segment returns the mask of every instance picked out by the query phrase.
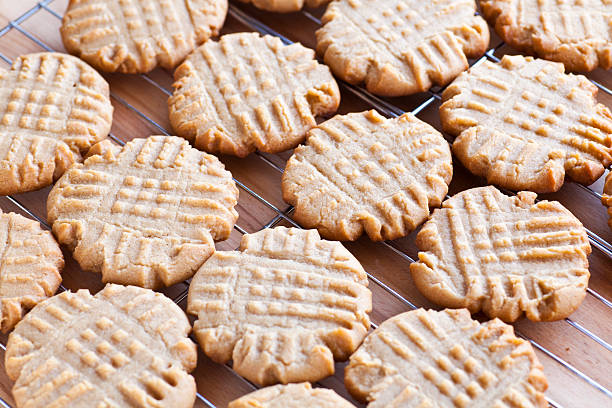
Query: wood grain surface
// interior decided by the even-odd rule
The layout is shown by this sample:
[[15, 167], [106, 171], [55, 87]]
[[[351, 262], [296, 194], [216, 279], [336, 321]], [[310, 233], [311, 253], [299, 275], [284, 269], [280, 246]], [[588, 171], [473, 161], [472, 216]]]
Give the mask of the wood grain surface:
[[[522, 320], [513, 325], [518, 334], [532, 341], [550, 384], [547, 396], [554, 407], [612, 407], [612, 348], [612, 261], [610, 255], [594, 246], [590, 258], [591, 270], [590, 290], [583, 304], [569, 319], [551, 323], [538, 323]], [[240, 185], [239, 221], [229, 240], [218, 244], [218, 249], [227, 250], [237, 247], [242, 232], [254, 232], [271, 225], [291, 225], [290, 207], [281, 199], [280, 182], [282, 170], [291, 152], [277, 155], [253, 154], [244, 159], [220, 157]], [[417, 255], [413, 234], [405, 238], [386, 243], [372, 243], [366, 237], [346, 245], [362, 263], [371, 276], [370, 283], [374, 304], [372, 320], [376, 325], [394, 315], [415, 307], [435, 307], [418, 293], [411, 280], [408, 265]], [[111, 86], [112, 102], [115, 108], [112, 137], [119, 142], [156, 134], [170, 133], [166, 102], [172, 83], [172, 73], [158, 69], [146, 75], [105, 75]], [[8, 67], [11, 60], [22, 54], [49, 49], [64, 51], [59, 32], [60, 22], [68, 1], [0, 0], [0, 68]], [[290, 39], [313, 48], [315, 44], [314, 33], [318, 26], [317, 19], [324, 10], [309, 10], [313, 14], [297, 13], [282, 15], [263, 12], [230, 0], [231, 8], [223, 32], [254, 31], [254, 26], [244, 18], [254, 18]], [[603, 177], [588, 188], [569, 182], [558, 193], [543, 195], [539, 198], [558, 200], [574, 213], [604, 246], [610, 247], [612, 233], [607, 224], [607, 216], [598, 196], [603, 188]], [[229, 401], [253, 390], [254, 386], [235, 374], [229, 366], [214, 364], [200, 352], [198, 366], [194, 372], [200, 396], [195, 406], [225, 407]], [[12, 211], [46, 222], [46, 200], [50, 187], [39, 191], [0, 198], [0, 208], [4, 211]], [[64, 252], [66, 260], [63, 285], [70, 290], [86, 288], [96, 291], [103, 287], [99, 275], [82, 271], [68, 252]], [[455, 160], [455, 171], [449, 194], [484, 184], [483, 180], [473, 177]], [[371, 109], [372, 105], [357, 96], [346, 87], [342, 87], [341, 113]], [[403, 110], [410, 111], [432, 98], [432, 94], [418, 94], [414, 96], [384, 100]], [[315, 385], [334, 388], [340, 394], [350, 399], [343, 385], [343, 363], [338, 363], [337, 374]], [[417, 115], [440, 130], [438, 114], [439, 100], [435, 96], [429, 104]], [[491, 40], [491, 58], [516, 53], [493, 34]], [[0, 397], [14, 407], [10, 391], [12, 384], [1, 369], [0, 374]], [[184, 308], [186, 283], [163, 290]], [[587, 76], [608, 88], [612, 88], [612, 74], [599, 69]], [[601, 89], [598, 100], [612, 107], [612, 95]], [[1, 336], [0, 342], [6, 345], [6, 336]]]

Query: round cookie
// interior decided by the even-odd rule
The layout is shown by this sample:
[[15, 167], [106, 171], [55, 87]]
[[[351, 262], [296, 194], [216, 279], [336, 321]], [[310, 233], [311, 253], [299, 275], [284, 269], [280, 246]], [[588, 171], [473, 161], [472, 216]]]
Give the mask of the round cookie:
[[316, 32], [317, 51], [336, 76], [352, 84], [365, 83], [369, 92], [385, 96], [402, 96], [426, 91], [435, 84], [441, 86], [450, 82], [460, 73], [468, 68], [468, 58], [480, 57], [485, 52], [489, 42], [488, 26], [482, 17], [475, 15], [476, 5], [474, 0], [448, 0], [432, 1], [410, 0], [338, 0], [331, 2], [322, 18], [323, 27]]
[[237, 202], [238, 192], [231, 175], [217, 158], [192, 148], [184, 139], [172, 136], [152, 136], [145, 139], [134, 139], [122, 147], [104, 142], [92, 148], [92, 155], [66, 172], [50, 192], [47, 203], [48, 219], [59, 242], [68, 246], [83, 269], [101, 273], [103, 282], [127, 284], [150, 288], [173, 285], [191, 277], [202, 264], [214, 251], [214, 241], [227, 239], [238, 217], [234, 208]]
[[345, 370], [345, 383], [352, 396], [368, 403], [368, 408], [411, 407], [428, 407], [451, 408], [516, 406], [544, 408], [548, 406], [544, 393], [548, 385], [541, 366], [529, 342], [514, 335], [513, 327], [497, 319], [481, 323], [472, 319], [467, 309], [438, 311], [418, 309], [392, 317], [384, 322], [366, 338], [364, 342], [352, 356]]
[[372, 306], [366, 273], [356, 259], [338, 242], [321, 240], [316, 230], [278, 227], [243, 236], [239, 251], [216, 251], [196, 274], [190, 284], [187, 312], [197, 316], [194, 326], [194, 332], [203, 351], [216, 362], [225, 363], [232, 359], [234, 371], [253, 382], [262, 385], [319, 380], [334, 373], [334, 360], [346, 360], [366, 336], [370, 324], [368, 315]]
[[17, 407], [40, 408], [53, 406], [80, 407], [164, 407], [185, 408], [192, 407], [195, 401], [196, 384], [189, 372], [195, 368], [197, 356], [196, 346], [188, 337], [191, 327], [183, 311], [169, 299], [148, 289], [115, 285], [108, 285], [93, 297], [86, 289], [75, 293], [64, 292], [37, 305], [16, 327], [9, 337], [6, 349], [5, 366], [9, 378], [15, 382], [12, 390]]
[[612, 69], [612, 30], [610, 30], [610, 22], [612, 18], [612, 3], [607, 0], [574, 1], [510, 0], [481, 0], [480, 4], [484, 16], [494, 27], [499, 36], [512, 47], [530, 54], [535, 54], [546, 59], [562, 62], [569, 71], [591, 71], [598, 67], [605, 69]]
[[417, 236], [416, 243], [419, 249], [418, 261], [410, 265], [412, 276], [418, 289], [430, 300], [445, 307], [467, 308], [473, 313], [481, 310], [489, 317], [511, 322], [517, 320], [524, 312], [528, 319], [535, 321], [549, 321], [563, 319], [575, 311], [585, 297], [589, 278], [588, 259], [591, 249], [585, 229], [577, 218], [557, 201], [542, 201], [535, 203], [536, 193], [522, 192], [513, 197], [506, 196], [492, 186], [466, 190], [445, 201], [440, 209], [436, 209]]
[[306, 407], [311, 408], [355, 408], [355, 406], [341, 397], [332, 390], [323, 388], [312, 388], [310, 383], [306, 382], [305, 383], [284, 385], [279, 385], [267, 387], [248, 394], [230, 403], [227, 408], [302, 408]]
[[36, 190], [50, 185], [61, 176], [72, 163], [81, 161], [81, 157], [91, 146], [107, 136], [111, 127], [113, 108], [109, 99], [109, 86], [102, 76], [84, 62], [70, 55], [58, 53], [38, 53], [23, 55], [15, 59], [9, 70], [0, 69], [0, 196]]
[[612, 227], [612, 172], [607, 175], [604, 186], [602, 198], [602, 202], [604, 206], [608, 207], [608, 214], [610, 217], [608, 223], [611, 229]]
[[263, 10], [274, 12], [286, 13], [291, 12], [299, 11], [305, 6], [313, 8], [321, 6], [330, 2], [332, 0], [239, 0], [245, 3], [252, 3], [256, 7]]
[[581, 184], [591, 184], [602, 175], [604, 168], [612, 163], [612, 115], [607, 107], [596, 102], [597, 88], [582, 75], [565, 74], [562, 64], [520, 56], [504, 56], [500, 63], [485, 62], [460, 75], [444, 92], [440, 115], [444, 130], [457, 137], [453, 144], [452, 151], [473, 174], [486, 178], [488, 182], [513, 190], [528, 190], [538, 192], [555, 192], [563, 185], [565, 174]]
[[127, 1], [105, 0], [70, 0], [60, 28], [61, 36], [66, 49], [102, 71], [128, 73], [145, 73], [151, 71], [158, 65], [166, 69], [172, 69], [177, 65], [197, 46], [219, 33], [225, 19], [228, 7], [228, 0], [147, 0]]
[[279, 38], [270, 36], [261, 37], [256, 33], [236, 33], [222, 36], [218, 41], [209, 41], [194, 51], [175, 72], [174, 94], [168, 100], [170, 121], [176, 133], [192, 142], [196, 147], [212, 153], [229, 154], [244, 157], [257, 149], [264, 152], [277, 153], [294, 147], [304, 140], [307, 131], [316, 126], [315, 116], [332, 114], [336, 111], [340, 100], [339, 88], [328, 68], [315, 60], [313, 51], [299, 44], [284, 45]]
[[55, 294], [62, 280], [60, 272], [64, 265], [63, 257], [60, 249], [50, 232], [42, 230], [39, 223], [14, 213], [3, 213], [0, 209], [0, 266], [0, 329], [5, 333], [11, 330], [22, 318], [26, 312], [40, 302]]
[[307, 228], [317, 228], [324, 238], [338, 240], [355, 240], [365, 231], [372, 240], [389, 240], [405, 236], [427, 219], [430, 207], [439, 206], [447, 193], [453, 170], [450, 149], [443, 136], [432, 127], [411, 114], [406, 114], [394, 119], [386, 119], [374, 111], [337, 116], [319, 125], [308, 133], [306, 144], [297, 148], [287, 164], [282, 179], [283, 200], [295, 206], [294, 218]]

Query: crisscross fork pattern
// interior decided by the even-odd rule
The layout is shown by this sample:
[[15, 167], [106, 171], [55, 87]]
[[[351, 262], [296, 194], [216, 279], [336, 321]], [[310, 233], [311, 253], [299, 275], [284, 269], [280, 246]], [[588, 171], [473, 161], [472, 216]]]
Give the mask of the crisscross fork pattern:
[[16, 381], [13, 393], [18, 404], [34, 407], [46, 407], [60, 402], [77, 407], [95, 404], [153, 407], [172, 406], [190, 406], [195, 398], [195, 381], [186, 371], [195, 367], [195, 345], [186, 337], [189, 330], [189, 324], [181, 310], [168, 299], [151, 291], [132, 287], [108, 286], [94, 297], [84, 290], [76, 293], [64, 292], [32, 311], [12, 335], [7, 346], [7, 372]]
[[550, 60], [563, 62], [568, 69], [574, 71], [590, 71], [598, 67], [609, 70], [612, 66], [612, 30], [610, 30], [610, 20], [612, 16], [612, 3], [608, 0], [484, 0], [480, 2], [483, 13], [503, 39], [514, 47]]
[[94, 0], [71, 1], [64, 17], [61, 32], [67, 50], [79, 56], [93, 65], [109, 72], [118, 71], [128, 73], [147, 72], [159, 65], [167, 69], [173, 69], [190, 52], [198, 45], [217, 34], [224, 20], [227, 9], [227, 0], [114, 0], [110, 1]]
[[61, 280], [60, 271], [63, 267], [64, 263], [61, 251], [49, 231], [43, 231], [38, 223], [17, 214], [0, 212], [0, 300], [2, 321], [1, 328], [4, 333], [11, 330], [25, 312], [43, 300], [53, 295], [59, 287]]
[[363, 269], [347, 250], [336, 242], [322, 241], [315, 230], [300, 230], [279, 227], [244, 236], [240, 251], [216, 252], [202, 267], [194, 277], [189, 289], [188, 312], [198, 316], [194, 331], [203, 350], [217, 362], [226, 362], [232, 359], [234, 371], [261, 385], [280, 382], [315, 381], [333, 373], [334, 359], [346, 359], [361, 341], [369, 326], [368, 314], [371, 309], [371, 297]]
[[255, 33], [239, 33], [222, 36], [218, 42], [208, 42], [196, 50], [175, 72], [174, 94], [168, 101], [172, 126], [178, 134], [194, 142], [195, 146], [211, 152], [229, 153], [242, 157], [257, 149], [267, 152], [279, 152], [294, 147], [304, 139], [307, 131], [316, 125], [315, 116], [333, 113], [339, 104], [339, 90], [328, 68], [314, 60], [314, 52], [297, 43], [286, 47], [277, 37], [266, 36], [262, 37]]
[[429, 207], [439, 205], [446, 193], [452, 174], [450, 149], [441, 134], [433, 128], [409, 114], [387, 120], [374, 111], [334, 117], [310, 131], [306, 145], [298, 147], [286, 166], [282, 184], [284, 199], [295, 206], [294, 217], [305, 227], [319, 229], [323, 236], [330, 239], [356, 239], [365, 230], [373, 240], [392, 239], [407, 235], [429, 216]]
[[323, 27], [317, 31], [317, 51], [336, 75], [351, 83], [364, 82], [370, 92], [387, 96], [400, 96], [428, 90], [433, 84], [445, 85], [468, 67], [467, 57], [476, 57], [482, 55], [487, 47], [489, 38], [488, 27], [482, 18], [474, 15], [476, 2], [469, 0], [420, 1], [376, 0], [343, 0], [331, 3], [322, 19]]
[[108, 98], [108, 85], [97, 72], [76, 58], [60, 53], [40, 53], [21, 56], [15, 60], [10, 70], [0, 70], [0, 159], [2, 163], [0, 193], [8, 194], [36, 189], [50, 184], [62, 174], [72, 163], [81, 159], [81, 153], [106, 136], [110, 129], [113, 108]]
[[176, 137], [153, 136], [146, 139], [135, 139], [121, 149], [90, 157], [83, 166], [74, 167], [57, 183], [48, 200], [49, 219], [59, 240], [75, 248], [74, 255], [83, 268], [102, 272], [104, 281], [130, 283], [148, 287], [172, 284], [188, 278], [213, 251], [213, 240], [223, 240], [228, 237], [238, 214], [234, 209], [238, 193], [230, 174], [216, 158], [193, 149], [186, 141]]
[[463, 191], [445, 202], [442, 208], [435, 211], [418, 235], [419, 262], [411, 265], [411, 272], [420, 291], [433, 301], [448, 307], [467, 307], [473, 312], [482, 310], [491, 317], [499, 317], [507, 321], [515, 321], [524, 311], [531, 320], [556, 320], [567, 316], [575, 310], [585, 296], [589, 277], [587, 257], [591, 250], [582, 224], [566, 209], [556, 202], [542, 201], [534, 204], [535, 193], [519, 193], [518, 197], [509, 197], [490, 186]]
[[358, 397], [370, 401], [369, 408], [395, 407], [421, 407], [431, 405], [462, 407], [547, 407], [543, 392], [546, 388], [546, 381], [533, 351], [527, 341], [516, 339], [512, 327], [496, 320], [480, 324], [472, 319], [467, 310], [449, 310], [439, 311], [418, 309], [394, 317], [386, 321], [367, 337], [364, 343], [352, 357], [346, 371], [347, 388]]
[[524, 189], [539, 192], [557, 191], [561, 186], [566, 173], [576, 181], [586, 184], [594, 182], [612, 161], [612, 113], [604, 106], [595, 101], [596, 87], [584, 77], [564, 74], [562, 64], [518, 56], [504, 56], [500, 64], [485, 62], [461, 75], [443, 94], [444, 103], [440, 111], [444, 130], [458, 136], [453, 145], [453, 150], [468, 169], [477, 175], [486, 177], [491, 182], [513, 190]]

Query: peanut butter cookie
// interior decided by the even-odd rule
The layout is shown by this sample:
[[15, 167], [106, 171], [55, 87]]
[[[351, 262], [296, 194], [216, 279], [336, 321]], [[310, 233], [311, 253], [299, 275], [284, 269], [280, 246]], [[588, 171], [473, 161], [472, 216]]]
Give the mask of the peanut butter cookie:
[[197, 316], [194, 332], [203, 351], [216, 362], [224, 363], [232, 359], [234, 371], [259, 385], [320, 380], [334, 373], [334, 361], [346, 359], [359, 345], [369, 329], [369, 314], [372, 304], [366, 273], [356, 259], [338, 242], [321, 240], [317, 231], [278, 227], [243, 236], [239, 251], [217, 251], [197, 272], [190, 285], [187, 312]]
[[282, 187], [284, 200], [295, 206], [294, 218], [307, 228], [317, 228], [326, 239], [355, 240], [365, 231], [372, 240], [388, 240], [402, 237], [410, 233], [428, 217], [430, 207], [439, 206], [447, 193], [453, 170], [450, 149], [442, 135], [431, 126], [410, 114], [406, 114], [394, 119], [386, 119], [374, 111], [337, 116], [321, 124], [309, 132], [305, 145], [297, 148], [287, 164], [282, 179]]
[[544, 408], [548, 406], [544, 393], [548, 385], [541, 366], [530, 343], [515, 336], [513, 328], [497, 319], [483, 323], [473, 320], [467, 310], [446, 310], [440, 311], [417, 309], [388, 319], [366, 338], [362, 346], [351, 356], [349, 364], [345, 370], [345, 384], [353, 396], [368, 403], [368, 408], [426, 407], [449, 408], [519, 406]]
[[173, 285], [191, 277], [202, 264], [214, 251], [214, 241], [227, 239], [238, 216], [234, 208], [237, 202], [238, 192], [231, 175], [217, 158], [194, 149], [182, 138], [170, 136], [152, 136], [145, 139], [135, 139], [122, 146], [106, 144], [93, 146], [94, 153], [82, 163], [74, 166], [56, 183], [47, 200], [48, 219], [59, 242], [68, 246], [83, 269], [101, 273], [103, 282], [129, 284], [149, 288]]
[[10, 336], [6, 348], [5, 365], [9, 378], [15, 382], [12, 391], [18, 408], [68, 407], [73, 408], [114, 407], [154, 408], [158, 407], [191, 408], [195, 402], [196, 384], [189, 372], [195, 368], [197, 356], [195, 344], [187, 337], [191, 328], [183, 311], [169, 299], [148, 289], [115, 285], [108, 285], [93, 297], [86, 289], [75, 293], [64, 292], [37, 305], [17, 326]]
[[485, 51], [489, 43], [488, 26], [482, 17], [475, 15], [476, 5], [474, 0], [446, 0], [432, 1], [410, 0], [339, 0], [331, 2], [322, 19], [323, 27], [316, 32], [318, 53], [337, 76], [350, 83], [357, 84], [364, 82], [370, 92], [385, 96], [401, 96], [426, 91], [434, 84], [444, 85], [450, 82], [460, 73], [468, 68], [468, 58], [480, 57]]
[[485, 62], [460, 75], [444, 92], [440, 115], [444, 130], [457, 137], [453, 144], [452, 151], [473, 174], [486, 178], [488, 182], [513, 190], [528, 190], [540, 193], [557, 191], [563, 184], [565, 175], [582, 184], [591, 184], [601, 176], [607, 166], [612, 163], [612, 115], [607, 107], [596, 102], [597, 87], [583, 76], [566, 74], [562, 64], [520, 56], [504, 56], [500, 63]]
[[193, 52], [175, 72], [174, 94], [168, 100], [170, 121], [177, 134], [191, 141], [196, 147], [212, 153], [222, 153], [243, 157], [256, 150], [271, 153], [277, 153], [294, 147], [304, 140], [307, 131], [316, 126], [315, 116], [333, 114], [340, 103], [339, 89], [328, 68], [315, 60], [313, 51], [299, 44], [284, 45], [279, 38], [270, 36], [261, 37], [256, 33], [237, 33], [222, 36], [218, 42], [211, 40]]
[[356, 408], [350, 403], [341, 397], [332, 390], [323, 388], [312, 388], [310, 383], [306, 383], [283, 385], [270, 386], [251, 393], [231, 402], [227, 408], [303, 408], [307, 407], [312, 408]]
[[4, 333], [12, 330], [26, 312], [40, 302], [55, 294], [62, 280], [60, 272], [64, 265], [63, 257], [59, 246], [49, 231], [43, 231], [39, 223], [14, 213], [4, 213], [0, 212], [0, 267], [0, 327]]
[[174, 68], [197, 46], [219, 33], [225, 19], [228, 7], [227, 0], [140, 0], [128, 1], [106, 0], [70, 0], [60, 30], [63, 42], [66, 49], [101, 70], [109, 72], [134, 73], [146, 73], [158, 66], [168, 69]]
[[558, 202], [552, 201], [535, 202], [536, 193], [521, 192], [515, 197], [506, 196], [494, 187], [489, 186], [466, 190], [445, 201], [440, 209], [435, 210], [417, 236], [416, 243], [419, 248], [418, 261], [409, 266], [417, 288], [432, 301], [446, 307], [467, 308], [474, 313], [481, 310], [490, 317], [496, 317], [509, 322], [516, 321], [523, 313], [532, 321], [549, 321], [563, 319], [575, 311], [585, 297], [589, 278], [588, 259], [591, 249], [586, 232], [580, 221]]
[[102, 76], [84, 62], [70, 55], [58, 53], [36, 53], [17, 57], [9, 70], [0, 69], [0, 195], [6, 195], [30, 191], [45, 187], [53, 183], [75, 162], [79, 162], [91, 146], [107, 136], [111, 127], [113, 108], [109, 99], [109, 86]]
[[485, 17], [494, 27], [499, 36], [506, 42], [517, 49], [530, 54], [535, 54], [543, 58], [563, 63], [569, 71], [591, 71], [598, 67], [605, 69], [612, 69], [612, 31], [609, 26], [612, 16], [612, 3], [608, 0], [565, 1], [561, 0], [481, 0], [480, 4]]
[[251, 3], [257, 8], [268, 11], [285, 13], [299, 11], [305, 6], [310, 7], [318, 7], [330, 2], [332, 0], [239, 0], [245, 3]]

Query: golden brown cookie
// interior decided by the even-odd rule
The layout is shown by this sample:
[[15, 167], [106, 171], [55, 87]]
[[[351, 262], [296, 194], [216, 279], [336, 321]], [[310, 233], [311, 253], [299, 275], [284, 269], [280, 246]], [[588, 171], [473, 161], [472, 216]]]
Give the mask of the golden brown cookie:
[[359, 345], [369, 329], [369, 314], [372, 304], [366, 273], [356, 259], [338, 242], [321, 240], [316, 230], [278, 227], [243, 236], [239, 251], [217, 251], [197, 272], [190, 285], [187, 312], [197, 316], [194, 332], [203, 351], [216, 362], [224, 363], [232, 359], [234, 371], [259, 385], [320, 380], [334, 373], [334, 360], [345, 360]]
[[151, 408], [162, 407], [185, 408], [194, 406], [196, 387], [194, 379], [187, 373], [195, 368], [197, 356], [195, 344], [187, 337], [191, 329], [189, 322], [181, 309], [165, 296], [147, 289], [114, 285], [108, 285], [93, 297], [86, 289], [74, 293], [64, 292], [37, 305], [16, 327], [9, 337], [6, 349], [5, 366], [9, 378], [15, 382], [12, 391], [18, 408], [76, 407], [134, 407]]
[[323, 388], [312, 388], [310, 383], [306, 382], [305, 383], [284, 385], [279, 385], [267, 387], [251, 393], [231, 402], [227, 408], [355, 408], [355, 406], [341, 397], [332, 390]]
[[0, 329], [5, 333], [11, 330], [22, 318], [26, 312], [40, 302], [55, 294], [62, 280], [60, 272], [64, 265], [63, 257], [59, 247], [50, 232], [42, 230], [39, 223], [14, 213], [3, 213], [0, 209]]
[[95, 70], [77, 58], [62, 53], [36, 53], [17, 57], [9, 70], [0, 69], [0, 195], [5, 195], [35, 190], [52, 184], [72, 163], [81, 161], [81, 157], [91, 146], [107, 136], [111, 127], [113, 107], [110, 102], [108, 84]]
[[268, 11], [285, 13], [299, 11], [305, 6], [310, 7], [318, 7], [330, 2], [332, 0], [239, 0], [245, 3], [251, 3], [257, 8]]
[[447, 193], [453, 170], [450, 149], [442, 135], [432, 127], [411, 114], [406, 114], [394, 119], [386, 119], [374, 111], [337, 116], [319, 125], [308, 133], [306, 145], [297, 148], [287, 164], [282, 179], [283, 198], [295, 207], [294, 218], [307, 228], [316, 228], [326, 239], [345, 240], [355, 240], [365, 231], [372, 240], [388, 240], [405, 236], [428, 218], [430, 206], [439, 206]]
[[447, 408], [488, 407], [500, 407], [511, 406], [527, 408], [548, 406], [544, 393], [548, 385], [541, 366], [529, 341], [515, 337], [513, 327], [497, 319], [481, 323], [472, 319], [467, 309], [438, 311], [418, 309], [395, 316], [384, 322], [366, 338], [361, 347], [351, 356], [349, 364], [345, 370], [345, 384], [352, 395], [361, 400], [369, 402], [368, 408], [431, 407]]
[[243, 157], [257, 149], [264, 152], [274, 153], [290, 149], [304, 140], [307, 131], [316, 125], [315, 116], [333, 114], [341, 101], [338, 87], [328, 68], [315, 60], [313, 51], [299, 44], [284, 45], [279, 38], [270, 36], [261, 37], [256, 33], [237, 33], [222, 36], [218, 42], [210, 41], [195, 50], [175, 72], [174, 94], [168, 100], [170, 121], [177, 134], [190, 140], [195, 146], [208, 152], [230, 154]]
[[612, 172], [607, 175], [604, 186], [602, 198], [602, 202], [608, 209], [608, 214], [610, 217], [608, 223], [611, 229], [612, 227]]
[[491, 318], [498, 317], [505, 321], [516, 321], [523, 313], [532, 321], [550, 321], [565, 318], [575, 311], [585, 297], [589, 276], [587, 257], [591, 249], [586, 232], [579, 220], [557, 201], [542, 201], [535, 203], [536, 193], [522, 192], [513, 197], [506, 196], [492, 186], [466, 190], [445, 201], [440, 209], [435, 210], [417, 236], [416, 242], [419, 249], [419, 261], [409, 265], [417, 288], [430, 300], [445, 307], [467, 308], [474, 313], [481, 310]]
[[329, 5], [322, 19], [324, 25], [316, 33], [318, 54], [322, 56], [336, 76], [352, 84], [364, 83], [371, 93], [387, 96], [401, 96], [426, 91], [434, 84], [444, 85], [450, 82], [460, 73], [468, 68], [467, 58], [479, 57], [484, 53], [489, 43], [489, 32], [486, 22], [479, 16], [475, 15], [476, 6], [474, 0], [446, 0], [432, 1], [410, 0], [337, 0]]
[[48, 219], [59, 242], [68, 246], [83, 269], [101, 273], [103, 282], [130, 284], [148, 288], [173, 285], [191, 277], [214, 250], [214, 241], [227, 239], [238, 216], [234, 208], [237, 202], [238, 192], [231, 175], [217, 158], [192, 148], [184, 139], [172, 136], [152, 136], [145, 139], [134, 139], [122, 147], [103, 144], [92, 147], [96, 154], [68, 170], [50, 192], [47, 203]]
[[612, 2], [607, 0], [567, 1], [555, 0], [481, 0], [480, 4], [485, 17], [494, 27], [499, 36], [514, 48], [530, 54], [535, 54], [546, 59], [562, 62], [569, 71], [591, 71], [598, 67], [605, 69], [612, 69], [612, 31], [609, 24], [612, 19]]
[[566, 174], [578, 183], [591, 184], [601, 176], [605, 166], [612, 164], [612, 115], [607, 107], [596, 102], [597, 88], [582, 75], [564, 74], [563, 64], [520, 56], [504, 56], [501, 63], [485, 62], [460, 75], [444, 92], [440, 115], [444, 130], [458, 137], [453, 144], [453, 152], [472, 173], [486, 178], [488, 182], [513, 190], [528, 190], [538, 192], [556, 192], [562, 185]]
[[219, 33], [227, 12], [228, 5], [227, 0], [141, 0], [127, 1], [105, 0], [70, 0], [60, 30], [63, 42], [66, 49], [101, 70], [109, 72], [134, 73], [146, 73], [158, 66], [171, 70], [178, 64], [197, 46]]

